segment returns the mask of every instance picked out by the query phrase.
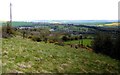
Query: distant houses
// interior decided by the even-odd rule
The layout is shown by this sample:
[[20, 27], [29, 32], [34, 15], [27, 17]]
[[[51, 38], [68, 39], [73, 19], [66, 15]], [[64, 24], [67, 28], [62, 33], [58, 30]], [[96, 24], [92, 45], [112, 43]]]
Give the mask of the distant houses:
[[56, 31], [54, 29], [50, 29], [49, 31]]

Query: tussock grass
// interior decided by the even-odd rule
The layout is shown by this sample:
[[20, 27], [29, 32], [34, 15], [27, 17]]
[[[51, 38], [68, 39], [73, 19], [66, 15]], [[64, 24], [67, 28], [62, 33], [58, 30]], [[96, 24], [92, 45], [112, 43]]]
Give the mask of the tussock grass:
[[7, 39], [3, 39], [2, 42], [2, 67], [3, 73], [14, 73], [18, 72], [21, 73], [26, 72], [39, 73], [76, 73], [118, 73], [120, 68], [119, 67], [120, 62], [116, 60], [109, 58], [111, 57], [100, 55], [102, 54], [96, 54], [92, 52], [90, 52], [86, 50], [81, 48], [81, 49], [70, 48], [69, 46], [60, 46], [48, 43], [40, 42], [35, 42], [28, 39], [21, 39], [23, 38], [16, 36], [18, 37], [15, 37]]

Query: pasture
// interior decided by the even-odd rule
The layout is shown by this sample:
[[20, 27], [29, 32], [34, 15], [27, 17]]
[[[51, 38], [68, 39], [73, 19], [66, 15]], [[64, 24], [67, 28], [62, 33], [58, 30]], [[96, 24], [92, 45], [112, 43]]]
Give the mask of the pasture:
[[92, 42], [92, 39], [83, 39], [81, 40], [76, 40], [64, 42], [66, 44], [81, 44], [83, 41], [83, 45], [86, 46], [91, 46]]
[[[72, 48], [68, 46], [59, 46], [52, 43], [36, 42], [33, 41], [29, 39], [23, 39], [23, 38], [19, 36], [15, 36], [17, 37], [14, 37], [6, 39], [2, 39], [2, 69], [3, 73], [119, 73], [120, 71], [120, 65], [119, 67], [120, 62], [117, 60], [111, 58], [107, 56], [105, 56], [101, 54], [97, 54], [93, 52], [90, 52], [84, 49], [80, 48], [78, 49]], [[88, 41], [90, 41], [89, 39]], [[78, 42], [77, 40], [76, 42]]]

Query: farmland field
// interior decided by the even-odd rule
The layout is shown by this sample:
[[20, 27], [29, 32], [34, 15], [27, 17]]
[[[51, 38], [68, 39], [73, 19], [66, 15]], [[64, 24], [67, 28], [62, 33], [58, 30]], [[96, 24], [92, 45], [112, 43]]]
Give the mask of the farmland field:
[[80, 44], [83, 40], [83, 45], [85, 46], [89, 45], [87, 46], [91, 46], [92, 40], [93, 39], [84, 39], [82, 40], [76, 40], [64, 42], [66, 44], [79, 44], [80, 41]]
[[36, 42], [33, 41], [29, 39], [24, 39], [19, 36], [18, 36], [7, 39], [3, 39], [2, 42], [2, 68], [3, 73], [17, 73], [15, 72], [24, 73], [52, 73], [50, 72], [55, 73], [119, 73], [120, 71], [120, 65], [119, 67], [120, 62], [107, 56], [105, 56], [101, 54], [97, 54], [93, 52], [90, 52], [84, 49], [80, 48], [79, 49], [71, 48], [68, 46], [59, 46], [52, 43]]

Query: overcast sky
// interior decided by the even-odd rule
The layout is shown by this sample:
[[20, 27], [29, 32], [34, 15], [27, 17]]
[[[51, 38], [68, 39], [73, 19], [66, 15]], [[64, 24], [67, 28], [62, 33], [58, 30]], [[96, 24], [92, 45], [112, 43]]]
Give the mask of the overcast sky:
[[5, 21], [9, 20], [9, 7], [10, 1], [12, 4], [12, 8], [13, 20], [22, 21], [41, 20], [117, 20], [118, 18], [118, 3], [120, 0], [0, 0], [0, 19], [1, 21]]

